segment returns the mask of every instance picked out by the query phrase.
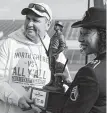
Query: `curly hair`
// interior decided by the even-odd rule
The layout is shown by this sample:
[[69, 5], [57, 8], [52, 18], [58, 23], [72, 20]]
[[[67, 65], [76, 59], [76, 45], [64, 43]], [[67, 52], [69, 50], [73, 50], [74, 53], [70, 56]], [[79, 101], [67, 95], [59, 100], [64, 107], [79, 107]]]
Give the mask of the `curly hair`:
[[99, 53], [101, 53], [105, 51], [106, 49], [106, 29], [98, 28], [97, 28], [99, 40], [98, 43], [98, 47]]

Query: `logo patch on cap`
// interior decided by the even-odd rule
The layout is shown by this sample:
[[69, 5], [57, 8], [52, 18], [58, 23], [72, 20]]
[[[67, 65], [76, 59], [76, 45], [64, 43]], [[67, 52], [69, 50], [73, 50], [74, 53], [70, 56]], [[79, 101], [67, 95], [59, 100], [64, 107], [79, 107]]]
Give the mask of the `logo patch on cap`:
[[78, 90], [78, 86], [74, 86], [76, 87], [73, 87], [72, 92], [71, 90], [70, 98], [72, 101], [76, 101], [78, 97], [79, 93]]

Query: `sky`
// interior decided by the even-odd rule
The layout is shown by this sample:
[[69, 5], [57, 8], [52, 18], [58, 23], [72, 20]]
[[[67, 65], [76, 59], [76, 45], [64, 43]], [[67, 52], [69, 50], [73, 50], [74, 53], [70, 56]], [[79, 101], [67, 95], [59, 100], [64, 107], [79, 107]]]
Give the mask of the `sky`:
[[21, 10], [26, 7], [27, 7], [29, 3], [36, 2], [41, 2], [45, 3], [49, 5], [52, 11], [53, 15], [53, 19], [81, 19], [84, 13], [87, 9], [87, 6], [88, 0], [0, 0], [0, 19], [24, 19], [24, 17], [25, 16], [21, 15]]

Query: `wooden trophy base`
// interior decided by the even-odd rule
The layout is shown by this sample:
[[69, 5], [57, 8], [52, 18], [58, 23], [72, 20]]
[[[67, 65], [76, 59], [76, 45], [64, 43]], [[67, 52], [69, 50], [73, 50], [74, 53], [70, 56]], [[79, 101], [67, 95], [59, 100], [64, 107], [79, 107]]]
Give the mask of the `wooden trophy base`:
[[57, 111], [61, 110], [61, 107], [62, 109], [67, 98], [64, 93], [54, 92], [47, 90], [35, 88], [32, 88], [31, 93], [31, 99], [34, 99], [34, 103], [36, 107], [37, 106], [44, 110], [51, 111], [52, 112], [53, 111]]

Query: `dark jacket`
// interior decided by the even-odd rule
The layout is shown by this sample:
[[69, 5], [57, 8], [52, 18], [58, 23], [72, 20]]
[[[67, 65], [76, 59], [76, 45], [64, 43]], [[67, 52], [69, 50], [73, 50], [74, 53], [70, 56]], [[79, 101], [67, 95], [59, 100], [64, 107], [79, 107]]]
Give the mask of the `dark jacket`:
[[102, 54], [91, 62], [89, 63], [85, 66], [80, 69], [77, 73], [74, 79], [74, 80], [70, 86], [66, 94], [67, 97], [68, 95], [68, 98], [61, 112], [62, 113], [106, 113], [106, 54]]

